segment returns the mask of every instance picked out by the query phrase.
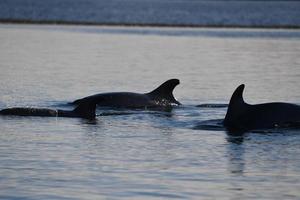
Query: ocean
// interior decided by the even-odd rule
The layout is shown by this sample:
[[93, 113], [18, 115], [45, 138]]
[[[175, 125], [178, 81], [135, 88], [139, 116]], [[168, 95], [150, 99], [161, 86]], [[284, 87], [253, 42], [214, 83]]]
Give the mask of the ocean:
[[126, 25], [179, 26], [209, 26], [226, 27], [230, 26], [235, 27], [300, 27], [300, 1], [278, 0], [272, 1], [248, 0], [42, 0], [0, 0], [0, 21], [9, 22], [63, 23], [80, 24], [109, 24]]
[[[15, 1], [0, 1], [0, 19], [25, 20], [27, 24], [5, 23], [0, 24], [0, 109], [18, 106], [72, 110], [73, 106], [68, 103], [76, 99], [97, 93], [125, 91], [144, 93], [152, 90], [168, 79], [179, 78], [180, 84], [174, 89], [174, 97], [184, 105], [166, 111], [98, 108], [96, 121], [74, 118], [0, 116], [0, 199], [10, 200], [29, 199], [61, 200], [130, 199], [300, 199], [300, 192], [300, 133], [299, 129], [278, 129], [262, 131], [251, 131], [239, 136], [232, 135], [214, 123], [224, 118], [229, 100], [236, 87], [243, 82], [246, 86], [244, 96], [246, 102], [253, 104], [274, 101], [279, 101], [300, 104], [299, 84], [300, 70], [300, 29], [251, 28], [201, 27], [202, 23], [197, 22], [197, 27], [181, 27], [173, 21], [169, 27], [160, 27], [159, 24], [170, 24], [161, 21], [154, 26], [125, 26], [122, 10], [115, 13], [119, 26], [99, 20], [99, 15], [81, 13], [85, 16], [94, 16], [93, 20], [84, 23], [94, 22], [108, 26], [52, 24], [54, 19], [67, 24], [66, 18], [72, 17], [70, 3], [84, 1]], [[138, 6], [159, 5], [165, 3], [184, 6], [206, 3], [202, 1], [144, 1], [85, 1], [94, 5], [118, 3], [112, 10], [128, 3]], [[296, 11], [297, 1], [285, 2], [262, 2], [267, 5], [287, 5]], [[258, 1], [228, 1], [224, 6], [244, 3], [258, 6]], [[291, 17], [287, 26], [298, 26], [297, 17]], [[147, 25], [144, 18], [131, 16], [142, 24]], [[68, 21], [76, 23], [86, 18], [73, 15], [78, 18]], [[60, 14], [48, 15], [55, 7]], [[34, 9], [36, 5], [45, 6], [45, 10]], [[216, 1], [206, 1], [207, 5], [220, 3]], [[18, 10], [18, 12], [2, 12], [9, 9]], [[166, 20], [158, 15], [154, 15], [158, 20]], [[97, 10], [98, 6], [92, 6], [90, 10]], [[40, 20], [39, 24], [29, 24]], [[292, 10], [288, 16], [294, 16]], [[137, 22], [130, 20], [130, 25]], [[150, 14], [146, 9], [145, 16]], [[36, 11], [24, 12], [29, 9]], [[168, 16], [163, 11], [161, 15]], [[33, 20], [28, 15], [34, 16]]]

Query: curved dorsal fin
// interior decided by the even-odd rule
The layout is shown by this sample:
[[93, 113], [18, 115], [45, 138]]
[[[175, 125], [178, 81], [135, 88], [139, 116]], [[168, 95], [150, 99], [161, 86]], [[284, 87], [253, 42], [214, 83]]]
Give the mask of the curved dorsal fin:
[[241, 103], [242, 102], [244, 103], [243, 97], [243, 93], [245, 86], [246, 85], [243, 84], [239, 85], [233, 93], [231, 98], [230, 100], [229, 107], [232, 104], [233, 105], [237, 103]]
[[168, 100], [173, 103], [180, 105], [182, 104], [176, 100], [173, 95], [173, 92], [174, 88], [181, 82], [177, 79], [171, 79], [169, 80], [168, 80], [152, 91], [146, 94], [148, 95], [152, 98], [154, 99], [159, 98], [164, 98]]
[[96, 108], [96, 103], [92, 101], [83, 101], [72, 111], [75, 113], [79, 115], [80, 117], [88, 119], [94, 119], [96, 116], [96, 110], [95, 112]]
[[224, 121], [224, 125], [229, 126], [235, 126], [237, 121], [238, 119], [239, 121], [239, 116], [244, 112], [245, 106], [246, 104], [243, 99], [243, 93], [245, 86], [244, 84], [240, 84], [233, 93], [230, 100], [227, 111]]

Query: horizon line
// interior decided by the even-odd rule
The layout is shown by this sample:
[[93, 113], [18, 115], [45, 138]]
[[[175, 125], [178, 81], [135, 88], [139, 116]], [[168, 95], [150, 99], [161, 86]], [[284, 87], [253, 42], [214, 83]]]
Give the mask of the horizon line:
[[259, 28], [268, 29], [300, 29], [300, 25], [244, 25], [226, 24], [228, 25], [220, 24], [189, 24], [185, 23], [179, 24], [157, 23], [132, 23], [110, 22], [112, 23], [104, 22], [85, 22], [75, 21], [53, 20], [37, 20], [17, 19], [0, 19], [0, 24], [25, 24], [40, 25], [38, 24], [45, 25], [74, 25], [97, 26], [115, 26], [138, 27], [161, 27], [188, 28], [246, 28], [261, 29]]

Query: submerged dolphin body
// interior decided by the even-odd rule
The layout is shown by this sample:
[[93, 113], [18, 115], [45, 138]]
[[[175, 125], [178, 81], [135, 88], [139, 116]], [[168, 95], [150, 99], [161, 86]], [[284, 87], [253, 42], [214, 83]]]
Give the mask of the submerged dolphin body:
[[42, 108], [37, 108], [17, 107], [9, 108], [1, 110], [0, 111], [0, 115], [6, 115], [27, 116], [31, 116], [52, 117], [74, 117], [79, 118], [94, 119], [96, 115], [95, 114], [96, 104], [92, 102], [86, 102], [79, 104], [75, 109], [70, 111], [62, 110], [57, 110]]
[[230, 131], [245, 131], [257, 129], [266, 129], [280, 127], [292, 127], [295, 125], [298, 127], [300, 123], [300, 106], [294, 104], [288, 103], [283, 103], [277, 102], [251, 105], [244, 102], [243, 97], [243, 93], [245, 85], [243, 83], [235, 90], [231, 98], [225, 118], [223, 122], [224, 126]]
[[90, 96], [80, 99], [74, 101], [73, 104], [76, 104], [91, 100], [96, 102], [98, 106], [112, 107], [125, 108], [130, 108], [161, 107], [170, 106], [174, 104], [181, 105], [181, 103], [177, 101], [174, 97], [172, 92], [176, 86], [180, 83], [178, 79], [170, 79], [162, 84], [157, 88], [151, 92], [142, 94], [140, 93], [124, 92], [102, 93]]

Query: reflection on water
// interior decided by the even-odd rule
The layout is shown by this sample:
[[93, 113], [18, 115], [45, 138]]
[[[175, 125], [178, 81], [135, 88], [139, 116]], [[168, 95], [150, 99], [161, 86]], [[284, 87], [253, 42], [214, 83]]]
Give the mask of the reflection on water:
[[[107, 32], [106, 27], [49, 27], [0, 25], [0, 31], [0, 109], [11, 106], [28, 106], [72, 109], [67, 103], [80, 97], [101, 92], [128, 91], [137, 92], [148, 92], [164, 81], [171, 78], [179, 78], [181, 83], [174, 91], [175, 97], [184, 104], [169, 111], [97, 109], [97, 118], [94, 122], [81, 119], [29, 117], [0, 117], [0, 198], [7, 199], [97, 199], [101, 198], [118, 199], [144, 199], [163, 198], [196, 199], [200, 197], [210, 199], [299, 199], [300, 163], [299, 159], [300, 147], [299, 130], [275, 131], [270, 133], [250, 132], [240, 136], [228, 134], [221, 124], [226, 112], [229, 98], [237, 85], [244, 82], [247, 86], [246, 100], [250, 102], [284, 101], [299, 103], [299, 61], [300, 44], [294, 31], [282, 30], [283, 35], [295, 35], [291, 38], [277, 35], [278, 30], [269, 30], [269, 35], [262, 37], [260, 30], [255, 30], [256, 37], [247, 36], [253, 34], [253, 30], [213, 30], [221, 34], [217, 37], [207, 29], [186, 30], [118, 28], [126, 31]], [[172, 35], [160, 33], [170, 31], [176, 33]], [[200, 32], [191, 36], [188, 31]], [[232, 31], [231, 37], [223, 36]], [[155, 34], [143, 34], [143, 32], [155, 32]]]
[[229, 144], [227, 147], [228, 147], [227, 154], [229, 156], [228, 161], [228, 169], [232, 174], [242, 176], [244, 171], [245, 164], [244, 157], [245, 150], [244, 149], [243, 143], [244, 139], [243, 136], [229, 136], [226, 138]]

